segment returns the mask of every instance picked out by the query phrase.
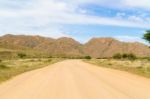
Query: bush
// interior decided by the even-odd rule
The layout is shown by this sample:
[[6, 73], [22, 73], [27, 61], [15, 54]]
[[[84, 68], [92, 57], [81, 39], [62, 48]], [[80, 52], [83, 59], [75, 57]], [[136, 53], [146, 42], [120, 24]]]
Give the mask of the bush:
[[46, 60], [49, 62], [50, 62], [53, 60], [51, 59]]
[[112, 56], [114, 57], [112, 58], [117, 59], [121, 59], [122, 57], [123, 56], [119, 53], [116, 54]]
[[124, 58], [128, 58], [128, 54], [124, 54], [123, 53], [122, 58], [126, 59]]
[[48, 56], [48, 58], [54, 58], [52, 56]]
[[1, 62], [2, 62], [1, 58], [0, 61]]
[[123, 54], [118, 53], [113, 56], [114, 59], [125, 59], [134, 60], [138, 58], [133, 54], [132, 53], [128, 54], [125, 53]]
[[0, 69], [7, 69], [8, 67], [6, 65], [2, 64], [0, 64]]
[[130, 60], [134, 60], [138, 58], [133, 54], [131, 53], [132, 54], [128, 54], [128, 59]]
[[18, 53], [19, 58], [23, 58], [26, 57], [26, 54], [22, 53]]
[[91, 59], [91, 56], [86, 56], [83, 58], [87, 59]]

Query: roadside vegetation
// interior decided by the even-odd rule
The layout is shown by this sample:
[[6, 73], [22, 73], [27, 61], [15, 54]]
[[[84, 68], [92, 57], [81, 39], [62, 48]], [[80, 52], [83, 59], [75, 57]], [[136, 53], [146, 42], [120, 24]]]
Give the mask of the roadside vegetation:
[[4, 54], [0, 54], [0, 83], [9, 79], [15, 76], [25, 72], [40, 68], [45, 67], [53, 63], [54, 63], [67, 59], [91, 59], [91, 56], [80, 56], [72, 57], [74, 56], [66, 57], [57, 57], [49, 55], [48, 57], [48, 55], [44, 57], [40, 56], [42, 55], [38, 56], [38, 54], [35, 58], [30, 56], [29, 57], [30, 52], [29, 54], [24, 52], [17, 52], [17, 53], [9, 51], [4, 51], [4, 50], [0, 52]]
[[85, 56], [84, 59], [92, 59], [92, 57], [90, 56]]
[[118, 53], [112, 56], [114, 57], [112, 58], [116, 59], [129, 60], [134, 60], [138, 58], [133, 54], [131, 53], [129, 54], [126, 53], [122, 54]]
[[44, 67], [56, 62], [63, 60], [64, 59], [58, 58], [38, 58], [26, 59], [22, 59], [22, 55], [23, 56], [25, 55], [20, 54], [20, 59], [8, 60], [4, 60], [0, 59], [0, 83], [13, 77], [22, 73], [36, 69]]
[[[131, 53], [127, 53], [129, 54], [125, 53], [121, 54], [122, 53], [118, 53], [114, 55], [113, 56], [112, 58], [108, 58], [102, 59], [101, 58], [88, 60], [83, 60], [86, 62], [97, 65], [102, 67], [111, 68], [119, 70], [125, 71], [136, 74], [146, 77], [150, 78], [150, 55], [149, 57], [141, 58], [138, 57]], [[150, 30], [148, 30], [144, 33], [143, 38], [145, 40], [150, 44]]]
[[133, 60], [134, 59], [125, 59], [120, 58], [120, 55], [119, 56], [120, 59], [116, 59], [110, 58], [112, 59], [97, 59], [85, 60], [85, 62], [86, 62], [97, 65], [97, 66], [101, 66], [102, 67], [115, 69], [125, 71], [136, 74], [146, 77], [150, 78], [150, 58], [145, 58], [141, 59], [143, 58], [137, 59], [137, 58]]

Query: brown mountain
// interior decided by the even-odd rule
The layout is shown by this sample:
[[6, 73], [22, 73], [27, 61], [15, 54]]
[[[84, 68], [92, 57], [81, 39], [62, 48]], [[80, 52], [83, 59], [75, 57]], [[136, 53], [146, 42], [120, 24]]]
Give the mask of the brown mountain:
[[140, 43], [129, 43], [121, 42], [112, 38], [94, 38], [85, 44], [81, 44], [73, 39], [71, 38], [64, 37], [57, 39], [48, 38], [39, 36], [34, 36], [16, 35], [12, 35], [8, 34], [10, 35], [5, 35], [1, 37], [0, 38], [0, 48], [3, 48], [17, 50], [32, 50], [32, 52], [45, 53], [47, 53], [47, 55], [58, 56], [69, 57], [73, 57], [89, 55], [96, 58], [107, 57], [112, 57], [114, 54], [119, 53], [132, 53], [136, 55], [141, 57], [145, 57], [150, 56], [150, 48], [147, 48], [149, 47], [145, 45]]
[[16, 50], [32, 50], [34, 51], [47, 53], [49, 55], [55, 56], [72, 57], [82, 56], [84, 55], [82, 51], [82, 44], [81, 44], [73, 39], [71, 38], [64, 37], [57, 39], [48, 38], [39, 36], [34, 36], [18, 35], [12, 35], [8, 34], [6, 35], [5, 35], [1, 37], [0, 38], [0, 48], [4, 48]]
[[47, 38], [39, 36], [30, 36], [20, 35], [16, 35], [6, 34], [8, 35], [4, 35], [3, 37], [0, 37], [0, 42], [1, 44], [10, 45], [16, 46], [29, 48], [33, 48], [37, 46], [41, 43], [47, 41], [54, 40], [50, 38]]
[[73, 56], [82, 56], [83, 54], [82, 49], [82, 45], [78, 42], [71, 38], [63, 37], [58, 39], [57, 39], [53, 41], [48, 41], [50, 42], [43, 43], [36, 47], [34, 48], [37, 50], [39, 50], [47, 52], [54, 56], [65, 56], [63, 57], [68, 56], [66, 57]]
[[[53, 40], [54, 39], [37, 36], [33, 36], [19, 35], [14, 35], [8, 34], [6, 35], [5, 35], [1, 37], [0, 38], [0, 55], [1, 53], [0, 57], [2, 56], [3, 58], [3, 56], [11, 58], [9, 57], [17, 57], [18, 52], [19, 53], [23, 53], [27, 54], [28, 57], [43, 57], [48, 56], [47, 53], [42, 52], [44, 51], [40, 51], [34, 50], [34, 46], [35, 47], [42, 43], [42, 42], [49, 41]], [[12, 54], [14, 55], [11, 55]]]
[[92, 39], [84, 45], [84, 51], [85, 53], [90, 55], [90, 56], [98, 58], [101, 57], [112, 57], [114, 54], [119, 53], [132, 53], [136, 55], [137, 56], [142, 57], [146, 57], [150, 56], [150, 48], [147, 46], [141, 43], [136, 43], [138, 42], [132, 43], [121, 42], [112, 38], [94, 38]]

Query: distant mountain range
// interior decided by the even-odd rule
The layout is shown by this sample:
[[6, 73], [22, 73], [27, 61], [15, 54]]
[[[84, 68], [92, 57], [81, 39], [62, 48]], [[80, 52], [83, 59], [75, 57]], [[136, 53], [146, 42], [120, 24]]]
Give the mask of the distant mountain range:
[[30, 51], [30, 53], [36, 53], [34, 52], [41, 53], [39, 54], [45, 53], [45, 55], [63, 57], [80, 57], [89, 55], [95, 58], [112, 57], [114, 54], [119, 53], [132, 53], [139, 57], [149, 57], [150, 55], [150, 48], [147, 46], [141, 43], [136, 42], [134, 43], [128, 43], [119, 41], [112, 38], [94, 38], [87, 42], [88, 43], [82, 44], [80, 43], [71, 38], [64, 37], [57, 39], [49, 38], [38, 36], [34, 36], [18, 35], [14, 35], [6, 34], [8, 35], [1, 36], [0, 39], [0, 48], [3, 49], [18, 51]]

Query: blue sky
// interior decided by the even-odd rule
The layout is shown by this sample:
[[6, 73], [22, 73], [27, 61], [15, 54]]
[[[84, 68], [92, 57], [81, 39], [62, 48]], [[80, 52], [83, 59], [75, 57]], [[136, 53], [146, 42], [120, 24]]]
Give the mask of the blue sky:
[[112, 37], [122, 41], [133, 42], [137, 41], [146, 43], [142, 38], [143, 33], [148, 29], [150, 29], [150, 5], [149, 0], [137, 0], [139, 1], [133, 0], [0, 0], [0, 35], [8, 34], [18, 34], [35, 35], [39, 35], [51, 37], [56, 38], [64, 36], [71, 37], [81, 42], [85, 42], [93, 37]]

